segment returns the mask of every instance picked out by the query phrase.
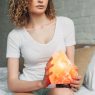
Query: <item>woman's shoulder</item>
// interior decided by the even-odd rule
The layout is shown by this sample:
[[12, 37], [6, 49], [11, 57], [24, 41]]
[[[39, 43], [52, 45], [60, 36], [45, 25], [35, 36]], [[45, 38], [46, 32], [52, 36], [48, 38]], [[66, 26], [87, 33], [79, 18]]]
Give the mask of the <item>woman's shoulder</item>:
[[12, 38], [18, 38], [21, 34], [23, 30], [22, 28], [15, 28], [13, 29], [9, 32], [8, 37], [12, 37], [10, 38], [14, 37]]
[[66, 24], [73, 23], [73, 20], [71, 18], [63, 16], [57, 16], [58, 20], [61, 22], [68, 23]]

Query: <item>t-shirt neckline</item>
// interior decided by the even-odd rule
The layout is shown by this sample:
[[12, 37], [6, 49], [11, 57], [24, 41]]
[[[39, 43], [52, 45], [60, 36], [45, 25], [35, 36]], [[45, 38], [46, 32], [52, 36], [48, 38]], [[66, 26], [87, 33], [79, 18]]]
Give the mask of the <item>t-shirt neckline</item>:
[[37, 45], [43, 46], [47, 46], [53, 44], [54, 40], [55, 41], [57, 33], [58, 20], [58, 17], [56, 17], [55, 32], [51, 40], [45, 44], [43, 43], [41, 43], [35, 40], [28, 32], [25, 27], [23, 27], [24, 33], [28, 36], [26, 37], [30, 37], [29, 38], [32, 42], [33, 43]]

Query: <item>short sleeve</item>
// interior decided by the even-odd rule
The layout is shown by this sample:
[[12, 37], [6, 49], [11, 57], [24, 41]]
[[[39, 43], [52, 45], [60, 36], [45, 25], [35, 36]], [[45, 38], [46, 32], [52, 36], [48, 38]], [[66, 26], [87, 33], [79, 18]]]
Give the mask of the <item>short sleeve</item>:
[[67, 28], [65, 32], [66, 32], [65, 39], [65, 46], [71, 46], [76, 44], [75, 37], [75, 29], [73, 21], [71, 19], [67, 19], [66, 24], [66, 28]]
[[10, 32], [7, 39], [7, 44], [6, 57], [9, 58], [9, 57], [18, 58], [20, 57], [20, 39], [18, 34], [16, 33], [19, 32], [14, 30]]

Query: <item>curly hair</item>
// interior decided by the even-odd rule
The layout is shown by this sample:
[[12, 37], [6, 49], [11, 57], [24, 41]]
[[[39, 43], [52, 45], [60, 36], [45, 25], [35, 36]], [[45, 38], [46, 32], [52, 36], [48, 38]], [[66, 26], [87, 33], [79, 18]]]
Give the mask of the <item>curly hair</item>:
[[[28, 8], [28, 4], [29, 4], [28, 0], [9, 0], [9, 4], [8, 9], [10, 19], [12, 23], [18, 27], [22, 27], [27, 25], [29, 23], [30, 17]], [[46, 16], [50, 19], [56, 18], [55, 17], [55, 13], [56, 15], [54, 7], [53, 2], [52, 0], [49, 0], [46, 11], [45, 12]]]

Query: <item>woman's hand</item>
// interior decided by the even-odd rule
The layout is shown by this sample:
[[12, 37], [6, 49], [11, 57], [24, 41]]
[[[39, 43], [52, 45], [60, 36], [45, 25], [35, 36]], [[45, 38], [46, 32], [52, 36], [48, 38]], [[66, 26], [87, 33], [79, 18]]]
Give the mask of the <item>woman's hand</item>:
[[46, 87], [50, 84], [49, 76], [53, 73], [48, 71], [50, 70], [49, 69], [54, 65], [52, 64], [51, 63], [52, 57], [51, 57], [47, 64], [45, 68], [45, 73], [44, 78], [42, 82], [43, 86]]
[[79, 76], [75, 79], [74, 80], [70, 85], [72, 90], [75, 92], [78, 90], [79, 90], [80, 86], [81, 76]]

